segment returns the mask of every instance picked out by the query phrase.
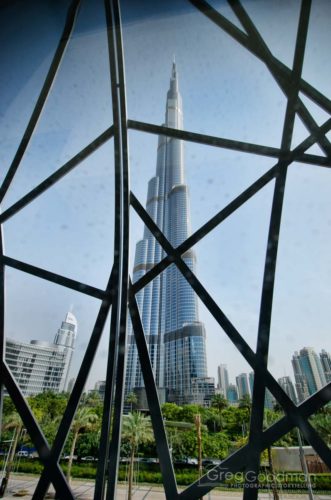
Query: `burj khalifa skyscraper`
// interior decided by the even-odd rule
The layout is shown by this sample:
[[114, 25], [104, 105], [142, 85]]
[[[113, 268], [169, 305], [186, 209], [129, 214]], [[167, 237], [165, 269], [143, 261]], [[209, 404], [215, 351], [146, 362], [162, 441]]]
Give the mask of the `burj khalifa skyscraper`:
[[[207, 369], [204, 325], [199, 320], [197, 298], [193, 290], [173, 263], [160, 275], [139, 292], [137, 299], [157, 387], [165, 394], [165, 399], [180, 404], [195, 402], [192, 392], [192, 382], [207, 377]], [[159, 136], [158, 144], [156, 174], [149, 180], [146, 207], [148, 213], [175, 248], [191, 234], [188, 186], [185, 181], [183, 140], [163, 136]], [[134, 283], [164, 257], [164, 252], [149, 230], [145, 226], [144, 237], [136, 244], [133, 278]], [[166, 105], [165, 126], [178, 129], [183, 129], [182, 99], [179, 92], [176, 65], [173, 63], [169, 89], [167, 95]], [[139, 389], [143, 390], [143, 382], [137, 350], [131, 325], [129, 325], [126, 374], [126, 394]], [[193, 249], [181, 256], [190, 269], [194, 272], [196, 259]]]

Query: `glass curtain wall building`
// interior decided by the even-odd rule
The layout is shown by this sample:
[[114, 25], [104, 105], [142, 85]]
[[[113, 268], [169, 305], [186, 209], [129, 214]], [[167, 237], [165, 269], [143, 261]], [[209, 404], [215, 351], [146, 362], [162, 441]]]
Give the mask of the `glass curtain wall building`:
[[[156, 382], [159, 389], [164, 389], [164, 396], [167, 400], [182, 404], [193, 402], [192, 387], [192, 379], [207, 378], [207, 368], [205, 342], [205, 326], [199, 320], [197, 298], [196, 294], [175, 265], [172, 265], [137, 294], [137, 300], [147, 341]], [[166, 236], [171, 244], [176, 248], [191, 235], [189, 198], [188, 187], [185, 180], [183, 141], [174, 138], [159, 136], [158, 144], [156, 174], [149, 180], [146, 207], [146, 211]], [[149, 230], [145, 226], [144, 238], [137, 243], [133, 273], [133, 282], [137, 281], [166, 255]], [[175, 129], [183, 129], [182, 99], [179, 90], [177, 70], [173, 61], [170, 83], [166, 103], [165, 126]], [[129, 331], [126, 379], [126, 394], [143, 386], [142, 375], [133, 333]], [[195, 254], [192, 249], [183, 254], [183, 259], [191, 271], [195, 270]]]
[[299, 400], [301, 401], [310, 395], [314, 394], [318, 390], [322, 388], [326, 383], [326, 379], [321, 360], [311, 347], [305, 347], [298, 352], [295, 352], [292, 359], [292, 364], [294, 372]]
[[323, 348], [320, 354], [320, 359], [325, 377], [327, 383], [331, 381], [331, 357], [329, 353], [324, 349]]
[[292, 382], [290, 377], [288, 376], [284, 376], [280, 378], [279, 377], [278, 381], [281, 386], [286, 393], [296, 405], [297, 402], [297, 399], [293, 383]]
[[223, 396], [226, 397], [227, 393], [227, 390], [229, 386], [229, 378], [228, 374], [227, 365], [223, 364], [220, 364], [217, 369], [218, 379], [218, 388]]

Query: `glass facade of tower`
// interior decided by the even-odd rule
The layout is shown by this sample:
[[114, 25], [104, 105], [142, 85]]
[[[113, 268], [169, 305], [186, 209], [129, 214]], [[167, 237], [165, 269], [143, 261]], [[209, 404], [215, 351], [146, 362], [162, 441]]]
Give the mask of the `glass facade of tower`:
[[312, 394], [323, 387], [326, 383], [325, 378], [320, 361], [317, 355], [312, 348], [307, 347], [300, 350], [300, 364], [307, 381], [309, 393]]
[[[169, 400], [181, 404], [192, 402], [192, 379], [207, 377], [207, 369], [205, 343], [205, 327], [199, 320], [197, 298], [193, 290], [175, 265], [171, 265], [164, 272], [145, 287], [137, 296], [137, 300], [148, 345], [155, 378], [158, 386], [166, 388]], [[148, 183], [146, 211], [175, 248], [191, 235], [188, 187], [185, 182], [183, 141], [177, 139], [160, 136], [158, 143], [156, 174]], [[147, 228], [145, 228], [144, 237], [137, 243], [133, 273], [134, 283], [166, 255]], [[175, 62], [172, 68], [169, 91], [167, 95], [165, 125], [175, 129], [183, 129], [182, 100], [179, 91]], [[134, 340], [131, 329], [128, 344], [126, 380], [126, 393], [143, 386], [142, 376]], [[183, 260], [191, 270], [195, 271], [195, 255], [192, 249], [183, 254]]]
[[227, 391], [227, 389], [229, 385], [229, 378], [228, 374], [227, 365], [223, 364], [219, 365], [217, 370], [218, 376], [218, 388], [223, 396], [226, 397]]
[[240, 373], [236, 378], [236, 386], [237, 384], [239, 398], [243, 398], [245, 396], [250, 396], [250, 392], [248, 380], [247, 375], [246, 373]]
[[323, 349], [319, 355], [323, 370], [325, 376], [326, 382], [330, 382], [331, 380], [331, 358], [330, 354]]
[[280, 378], [279, 377], [278, 381], [280, 385], [286, 393], [296, 405], [297, 403], [297, 399], [295, 391], [294, 386], [289, 376], [284, 376]]
[[292, 358], [292, 364], [296, 383], [296, 387], [299, 401], [302, 401], [323, 387], [326, 383], [326, 377], [321, 360], [311, 347], [305, 347], [298, 352], [295, 352]]

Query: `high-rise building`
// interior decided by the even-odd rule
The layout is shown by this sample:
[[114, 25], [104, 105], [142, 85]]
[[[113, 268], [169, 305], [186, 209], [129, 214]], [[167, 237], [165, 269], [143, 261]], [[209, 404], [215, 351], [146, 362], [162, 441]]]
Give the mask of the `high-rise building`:
[[[158, 276], [136, 296], [141, 316], [155, 378], [158, 389], [167, 388], [167, 400], [181, 404], [190, 403], [192, 399], [192, 379], [207, 377], [207, 368], [205, 344], [205, 325], [199, 321], [197, 297], [192, 288], [173, 263], [162, 274]], [[190, 213], [188, 188], [185, 178], [183, 141], [165, 136], [159, 136], [157, 155], [156, 175], [149, 180], [146, 208], [149, 215], [163, 232], [175, 248], [190, 235]], [[133, 281], [137, 281], [152, 267], [163, 258], [165, 254], [148, 229], [145, 228], [143, 239], [137, 243], [136, 248], [133, 275]], [[173, 63], [170, 85], [167, 95], [165, 121], [167, 127], [182, 129], [183, 125], [182, 100], [179, 91], [176, 65]], [[129, 326], [126, 379], [126, 394], [144, 386], [134, 337]], [[189, 250], [181, 256], [191, 271], [195, 270], [195, 255], [193, 250]]]
[[313, 394], [320, 389], [326, 384], [326, 380], [321, 361], [315, 352], [311, 347], [305, 347], [298, 352], [295, 352], [292, 358], [292, 364], [295, 378], [298, 397], [299, 403], [308, 397], [308, 396]]
[[295, 381], [295, 385], [297, 396], [298, 402], [302, 402], [309, 397], [309, 393], [308, 388], [307, 381], [304, 374], [303, 375], [302, 369], [300, 363], [300, 358], [298, 352], [295, 352], [292, 358], [292, 364], [294, 375]]
[[[264, 407], [270, 409], [274, 409], [275, 399], [269, 390], [266, 388], [265, 392], [265, 396]], [[253, 397], [254, 377], [254, 372], [250, 372], [248, 377], [249, 379], [249, 384], [251, 396]]]
[[192, 390], [191, 403], [196, 404], [207, 407], [211, 406], [212, 399], [215, 395], [215, 379], [212, 377], [196, 377], [198, 378], [193, 378], [191, 382], [192, 386]]
[[106, 381], [104, 380], [100, 381], [97, 381], [95, 384], [94, 391], [98, 393], [101, 399], [104, 400], [105, 392]]
[[61, 386], [60, 390], [64, 390], [67, 386], [67, 383], [73, 354], [75, 345], [75, 341], [77, 333], [77, 321], [76, 317], [71, 313], [73, 312], [68, 312], [65, 319], [62, 323], [60, 328], [55, 336], [54, 343], [56, 345], [65, 353], [65, 365], [63, 369], [64, 376], [63, 383], [61, 381]]
[[280, 378], [279, 377], [278, 382], [279, 384], [290, 398], [296, 405], [297, 402], [297, 398], [295, 392], [294, 386], [290, 377], [288, 376], [284, 376]]
[[238, 393], [239, 399], [243, 398], [245, 396], [250, 396], [249, 384], [248, 381], [247, 374], [245, 373], [240, 373], [236, 378], [236, 384], [238, 389]]
[[330, 382], [331, 382], [331, 358], [330, 354], [323, 349], [322, 350], [319, 356], [320, 356], [320, 362], [321, 360], [322, 367], [325, 377], [327, 383]]
[[250, 372], [248, 376], [249, 382], [250, 392], [252, 396], [253, 394], [254, 378], [254, 372]]
[[237, 404], [238, 402], [238, 393], [236, 385], [232, 384], [229, 384], [227, 390], [226, 396], [229, 403], [232, 404]]
[[229, 385], [229, 380], [227, 366], [226, 364], [220, 364], [217, 369], [218, 379], [218, 388], [221, 394], [225, 397], [226, 397], [227, 393], [227, 389]]
[[37, 340], [32, 340], [28, 343], [23, 342], [11, 339], [6, 339], [6, 361], [10, 369], [22, 392], [25, 396], [32, 395], [47, 391], [59, 392], [64, 391], [66, 387], [77, 331], [77, 321], [74, 315], [68, 311], [66, 317], [56, 335], [53, 343]]

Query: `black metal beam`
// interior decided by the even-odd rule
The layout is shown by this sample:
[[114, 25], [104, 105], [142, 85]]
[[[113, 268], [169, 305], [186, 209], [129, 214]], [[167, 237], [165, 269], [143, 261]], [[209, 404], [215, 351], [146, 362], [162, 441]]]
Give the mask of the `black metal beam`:
[[[277, 257], [282, 213], [284, 199], [288, 162], [281, 162], [279, 174], [276, 179], [271, 214], [263, 281], [260, 310], [256, 354], [259, 363], [267, 368], [268, 362], [270, 331]], [[281, 148], [282, 156], [287, 156], [290, 151], [299, 89], [298, 85], [301, 77], [307, 35], [311, 4], [310, 0], [303, 0], [299, 20], [293, 66], [293, 79], [288, 98], [283, 130]], [[260, 468], [260, 442], [262, 438], [264, 414], [265, 387], [264, 380], [259, 377], [255, 376], [253, 385], [252, 406], [250, 419], [249, 442], [251, 446], [250, 462], [247, 466], [254, 474], [256, 479]], [[244, 489], [244, 500], [257, 499], [258, 493], [258, 479], [252, 483], [255, 487]], [[248, 30], [251, 24], [250, 19], [246, 19], [245, 13], [239, 1], [232, 5], [238, 16], [246, 21], [244, 27]]]
[[129, 307], [131, 320], [137, 347], [146, 393], [155, 439], [156, 446], [159, 459], [165, 493], [167, 500], [175, 500], [178, 496], [177, 485], [168, 445], [166, 433], [159, 401], [158, 394], [152, 367], [142, 323], [135, 295], [132, 289], [132, 284], [130, 284], [129, 299]]
[[[50, 459], [49, 450], [49, 446], [47, 441], [24, 397], [21, 392], [19, 387], [12, 375], [4, 360], [2, 360], [2, 369], [3, 381], [12, 400], [24, 424], [31, 439], [37, 450], [40, 459], [46, 468]], [[52, 481], [60, 498], [71, 500], [74, 500], [74, 497], [59, 465], [57, 463], [50, 471], [49, 481]], [[44, 497], [33, 497], [39, 500]]]
[[[240, 471], [244, 469], [246, 463], [249, 463], [251, 447], [248, 444], [229, 456], [218, 466], [214, 468], [198, 480], [183, 491], [179, 496], [181, 500], [195, 500], [205, 495], [220, 483], [220, 479], [225, 472], [233, 472]], [[262, 440], [260, 444], [260, 453], [269, 446], [292, 430], [294, 425], [289, 417], [285, 416], [279, 420], [262, 433]], [[319, 410], [325, 403], [331, 399], [331, 382], [318, 392], [301, 404], [298, 408], [303, 418], [308, 419], [311, 415]]]
[[[266, 65], [284, 93], [287, 97], [291, 87], [292, 73], [286, 66], [281, 64], [270, 52], [263, 40], [255, 29], [254, 33], [250, 30], [249, 35], [245, 34], [230, 22], [216, 10], [211, 7], [205, 0], [190, 0], [198, 9], [218, 26], [229, 34], [253, 54], [266, 64]], [[326, 136], [321, 135], [318, 126], [300, 99], [298, 99], [296, 111], [303, 121], [310, 132], [314, 134], [323, 151], [329, 155], [331, 151], [331, 145]], [[240, 2], [236, 0], [230, 4], [236, 5]], [[330, 113], [331, 106], [328, 110]], [[317, 97], [315, 91], [314, 96]]]
[[1, 203], [19, 166], [43, 110], [46, 101], [49, 94], [62, 60], [69, 41], [74, 28], [77, 15], [80, 4], [80, 0], [72, 0], [71, 4], [68, 10], [64, 28], [59, 42], [47, 75], [34, 109], [16, 153], [3, 182], [0, 188], [0, 203]]
[[[279, 162], [253, 183], [245, 190], [194, 233], [181, 244], [177, 247], [177, 251], [182, 254], [188, 250], [233, 213], [249, 199], [267, 184], [271, 180], [276, 176]], [[168, 254], [163, 260], [158, 263], [135, 283], [133, 285], [135, 294], [150, 282], [174, 261]], [[313, 145], [315, 140], [313, 135], [311, 134], [292, 151], [288, 155], [287, 161], [293, 161], [297, 154], [300, 154]], [[331, 128], [331, 119], [329, 119], [320, 127], [323, 133], [327, 133]]]
[[106, 17], [108, 32], [108, 40], [109, 56], [111, 60], [112, 94], [114, 121], [117, 125], [117, 143], [115, 143], [115, 156], [117, 160], [114, 170], [118, 169], [118, 177], [121, 203], [117, 215], [120, 221], [120, 245], [119, 274], [119, 296], [117, 328], [118, 347], [117, 354], [116, 377], [114, 381], [115, 391], [113, 420], [109, 453], [107, 499], [112, 500], [117, 498], [116, 492], [119, 462], [124, 394], [127, 329], [127, 311], [129, 280], [129, 242], [130, 200], [129, 177], [128, 137], [126, 103], [125, 74], [120, 7], [120, 0], [105, 0]]
[[[121, 24], [119, 4], [117, 0], [104, 0], [107, 28], [107, 34], [114, 124], [115, 206], [115, 225], [114, 278], [116, 293], [112, 315], [104, 405], [104, 409], [101, 434], [99, 461], [95, 487], [94, 500], [100, 500], [104, 498], [105, 488], [105, 474], [108, 470], [108, 486], [106, 494], [108, 499], [114, 499], [116, 495], [116, 487], [118, 470], [121, 433], [121, 419], [124, 396], [125, 355], [127, 319], [128, 285], [129, 221], [129, 182], [127, 132], [124, 67]], [[111, 414], [111, 407], [114, 400], [114, 407], [113, 418]], [[111, 431], [111, 440], [109, 444], [109, 435]]]
[[[190, 0], [191, 3], [215, 24], [228, 34], [239, 43], [249, 50], [254, 55], [261, 60], [265, 62], [263, 57], [258, 47], [251, 45], [251, 41], [248, 35], [242, 31], [219, 12], [215, 9], [205, 0]], [[331, 112], [331, 100], [303, 79], [301, 77], [299, 84], [299, 90], [318, 105], [325, 111], [330, 114]], [[285, 79], [290, 84], [292, 76], [290, 68], [273, 56], [273, 63], [278, 66], [279, 75]]]
[[316, 450], [331, 469], [331, 451], [327, 449], [317, 433], [308, 422], [305, 421], [295, 405], [263, 364], [261, 364], [259, 359], [247, 343], [226, 316], [208, 292], [183, 260], [177, 250], [173, 248], [169, 241], [160, 230], [136, 198], [131, 193], [131, 203], [134, 209], [163, 248], [173, 260], [179, 270], [185, 278], [233, 343], [253, 369], [256, 375], [265, 381], [265, 385], [270, 391], [283, 408], [286, 413], [293, 422], [293, 425], [297, 425], [301, 430], [304, 436]]
[[193, 132], [180, 129], [171, 128], [164, 125], [157, 125], [129, 119], [128, 122], [128, 128], [139, 131], [180, 139], [191, 142], [237, 151], [270, 157], [278, 158], [280, 154], [280, 149], [273, 147], [260, 145], [234, 140], [217, 137]]
[[[287, 98], [290, 99], [293, 92], [293, 85], [298, 89], [297, 93], [299, 93], [299, 88], [301, 77], [300, 73], [298, 85], [296, 84], [297, 80], [297, 75], [294, 68], [287, 78], [284, 77], [280, 66], [261, 36], [254, 24], [242, 6], [239, 0], [227, 0], [247, 32], [249, 37], [249, 43], [255, 54], [259, 54], [261, 59], [265, 64]], [[321, 134], [317, 124], [300, 98], [296, 98], [295, 110], [298, 114], [305, 125], [311, 133], [315, 135], [316, 139], [324, 153], [330, 157], [331, 151], [331, 144], [325, 135]], [[296, 41], [305, 43], [305, 36]], [[303, 55], [305, 49], [303, 47]]]
[[34, 200], [66, 175], [90, 155], [109, 140], [113, 135], [113, 126], [111, 126], [78, 153], [71, 159], [47, 178], [11, 206], [0, 215], [0, 223], [4, 222], [14, 215]]
[[[220, 148], [269, 157], [279, 158], [281, 155], [281, 150], [278, 148], [260, 145], [206, 135], [184, 130], [167, 127], [163, 125], [159, 125], [128, 119], [128, 128], [133, 130], [180, 139], [186, 141]], [[295, 161], [302, 163], [326, 167], [331, 167], [331, 158], [309, 154], [301, 154], [296, 155], [294, 162]]]
[[0, 263], [13, 268], [56, 284], [79, 292], [101, 300], [109, 298], [106, 291], [97, 288], [86, 284], [43, 269], [6, 256], [2, 256], [0, 259]]
[[76, 412], [87, 381], [104, 328], [112, 302], [112, 298], [115, 292], [113, 286], [113, 280], [111, 274], [106, 289], [106, 298], [102, 301], [85, 354], [76, 379], [75, 383], [62, 419], [59, 426], [50, 454], [48, 462], [42, 473], [33, 496], [33, 500], [39, 500], [44, 497], [48, 489], [52, 476], [55, 472], [58, 466], [58, 462], [60, 457]]

